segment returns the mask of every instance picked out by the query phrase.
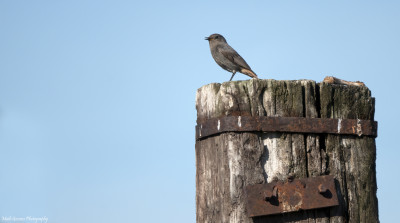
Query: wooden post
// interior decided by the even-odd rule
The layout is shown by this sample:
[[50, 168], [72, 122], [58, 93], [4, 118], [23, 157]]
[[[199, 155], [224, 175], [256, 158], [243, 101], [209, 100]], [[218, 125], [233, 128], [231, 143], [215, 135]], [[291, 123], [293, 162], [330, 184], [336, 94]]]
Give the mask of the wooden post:
[[[376, 155], [375, 138], [371, 136], [329, 134], [262, 132], [227, 132], [196, 140], [196, 206], [198, 223], [209, 222], [241, 222], [245, 223], [258, 222], [378, 222], [378, 211], [375, 163]], [[209, 84], [198, 89], [196, 97], [197, 119], [198, 123], [211, 118], [227, 116], [260, 116], [351, 119], [374, 120], [374, 100], [368, 88], [342, 85], [333, 85], [306, 80], [293, 81], [253, 80]], [[286, 180], [289, 176], [297, 178], [307, 178], [322, 175], [334, 175], [340, 205], [335, 207], [294, 212], [253, 218], [249, 218], [246, 212], [244, 189], [247, 185], [269, 183], [275, 180]]]

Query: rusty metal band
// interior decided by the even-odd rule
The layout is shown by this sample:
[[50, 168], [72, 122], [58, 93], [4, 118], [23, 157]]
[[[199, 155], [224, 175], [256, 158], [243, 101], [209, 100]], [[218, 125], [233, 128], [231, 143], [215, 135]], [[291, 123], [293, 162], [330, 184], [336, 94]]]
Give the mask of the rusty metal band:
[[294, 117], [280, 117], [252, 116], [224, 116], [226, 117], [214, 118], [199, 122], [196, 126], [196, 140], [222, 133], [231, 132], [276, 132], [299, 133], [322, 133], [329, 134], [352, 135], [377, 137], [377, 122], [371, 120], [349, 119], [314, 118]]

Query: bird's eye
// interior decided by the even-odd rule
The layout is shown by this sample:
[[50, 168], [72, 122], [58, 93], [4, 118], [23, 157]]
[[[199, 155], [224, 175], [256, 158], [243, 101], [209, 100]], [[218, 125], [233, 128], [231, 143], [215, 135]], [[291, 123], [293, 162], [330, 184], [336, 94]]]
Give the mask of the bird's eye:
[[215, 39], [218, 39], [219, 37], [220, 36], [216, 36]]

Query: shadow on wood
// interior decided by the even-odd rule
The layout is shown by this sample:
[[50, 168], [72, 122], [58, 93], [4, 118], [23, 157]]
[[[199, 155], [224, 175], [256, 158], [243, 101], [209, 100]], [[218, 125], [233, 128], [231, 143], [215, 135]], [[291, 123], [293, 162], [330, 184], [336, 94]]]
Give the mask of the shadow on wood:
[[[376, 182], [375, 163], [376, 155], [375, 138], [371, 136], [341, 135], [333, 134], [258, 132], [227, 132], [196, 141], [196, 196], [197, 222], [333, 222], [378, 222], [378, 205], [376, 195]], [[198, 89], [196, 97], [197, 118], [198, 122], [213, 118], [238, 115], [245, 116], [293, 117], [350, 119], [374, 120], [374, 111], [375, 101], [367, 87], [333, 85], [306, 80], [294, 81], [250, 80], [209, 84]], [[340, 207], [327, 208], [289, 213], [278, 215], [258, 217], [253, 219], [247, 216], [244, 199], [243, 188], [248, 185], [266, 183], [276, 180], [286, 180], [288, 176], [303, 178], [330, 174], [335, 177]]]

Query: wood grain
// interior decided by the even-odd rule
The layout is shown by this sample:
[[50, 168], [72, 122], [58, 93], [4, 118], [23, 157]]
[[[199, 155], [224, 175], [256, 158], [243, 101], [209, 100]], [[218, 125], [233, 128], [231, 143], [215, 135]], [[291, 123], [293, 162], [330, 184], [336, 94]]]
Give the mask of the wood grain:
[[[343, 136], [327, 134], [252, 133], [225, 133], [196, 141], [196, 222], [241, 222], [245, 223], [256, 222], [379, 222], [376, 192], [376, 182], [375, 163], [376, 155], [375, 138], [366, 136]], [[260, 80], [253, 79], [248, 81], [239, 81], [209, 84], [198, 89], [196, 97], [197, 119], [202, 120], [224, 116], [237, 115], [327, 118], [374, 119], [374, 100], [368, 88], [317, 83], [309, 80], [290, 81]], [[335, 176], [340, 207], [296, 212], [272, 216], [265, 216], [252, 219], [247, 216], [244, 199], [243, 188], [248, 185], [270, 182], [276, 180], [285, 180], [289, 177], [309, 177], [330, 174]]]

